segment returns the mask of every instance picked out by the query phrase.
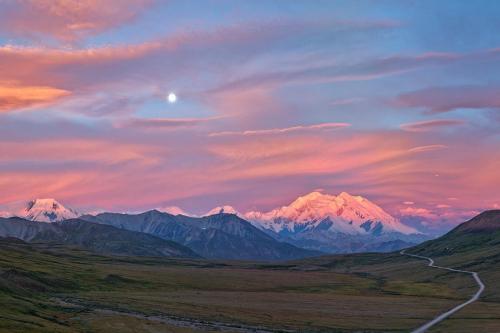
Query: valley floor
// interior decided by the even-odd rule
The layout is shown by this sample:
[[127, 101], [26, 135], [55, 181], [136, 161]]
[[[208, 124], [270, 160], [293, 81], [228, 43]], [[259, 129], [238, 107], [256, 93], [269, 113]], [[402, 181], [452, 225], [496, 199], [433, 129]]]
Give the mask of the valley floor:
[[[105, 257], [74, 249], [42, 245], [11, 244], [2, 241], [0, 245], [0, 332], [216, 332], [407, 332], [466, 299], [474, 292], [475, 284], [466, 276], [458, 276], [427, 268], [423, 262], [394, 254], [371, 254], [325, 257], [274, 265], [253, 263]], [[484, 298], [436, 327], [432, 332], [471, 332], [480, 327], [481, 332], [500, 332], [500, 290], [491, 288], [499, 272], [489, 272], [481, 275], [487, 286]]]

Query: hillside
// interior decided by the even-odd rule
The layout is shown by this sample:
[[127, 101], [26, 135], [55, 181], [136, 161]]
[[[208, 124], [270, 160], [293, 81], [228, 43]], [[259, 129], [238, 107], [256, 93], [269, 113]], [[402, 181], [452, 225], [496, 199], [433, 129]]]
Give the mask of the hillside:
[[457, 256], [461, 255], [465, 258], [469, 255], [478, 255], [484, 252], [496, 251], [500, 252], [500, 210], [492, 210], [483, 212], [470, 220], [461, 224], [443, 236], [437, 239], [425, 242], [411, 249], [412, 253], [416, 253], [431, 256]]
[[75, 219], [57, 223], [42, 223], [29, 221], [19, 218], [12, 218], [6, 219], [0, 218], [0, 237], [12, 237], [34, 243], [42, 243], [61, 244], [78, 247], [102, 254], [108, 254], [134, 256], [157, 256], [178, 257], [195, 258], [199, 256], [190, 249], [177, 243], [142, 233], [119, 229], [111, 226], [102, 225], [81, 220]]

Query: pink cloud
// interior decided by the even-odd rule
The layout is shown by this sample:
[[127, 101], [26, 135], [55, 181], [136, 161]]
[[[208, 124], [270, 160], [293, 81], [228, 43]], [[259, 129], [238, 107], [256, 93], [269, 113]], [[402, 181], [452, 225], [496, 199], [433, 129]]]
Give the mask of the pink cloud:
[[[103, 128], [109, 138], [69, 140], [65, 138], [46, 140], [29, 139], [31, 143], [3, 140], [0, 146], [0, 186], [4, 189], [0, 203], [42, 196], [56, 197], [78, 207], [98, 204], [106, 209], [120, 209], [137, 210], [175, 205], [180, 205], [190, 210], [207, 209], [214, 204], [225, 204], [224, 198], [231, 197], [237, 209], [244, 211], [257, 204], [261, 207], [273, 207], [298, 194], [320, 187], [329, 192], [343, 190], [368, 196], [394, 214], [400, 214], [401, 197], [419, 203], [419, 207], [411, 206], [401, 214], [418, 214], [431, 218], [438, 214], [432, 210], [443, 198], [460, 197], [453, 205], [468, 211], [482, 205], [481, 198], [488, 197], [494, 202], [499, 199], [496, 184], [500, 183], [498, 172], [500, 157], [494, 150], [477, 149], [477, 144], [465, 141], [452, 135], [449, 139], [461, 154], [447, 154], [438, 159], [430, 154], [408, 154], [408, 149], [424, 144], [424, 139], [403, 131], [363, 132], [357, 131], [298, 131], [290, 135], [267, 135], [263, 141], [259, 135], [237, 135], [231, 138], [195, 136], [177, 131], [155, 131], [146, 136], [132, 128]], [[438, 216], [461, 222], [450, 214]], [[271, 189], [262, 197], [262, 186]], [[473, 160], [477, 163], [463, 163]]]
[[440, 219], [439, 218], [439, 216], [433, 212], [425, 208], [407, 207], [399, 211], [400, 215], [405, 216], [417, 216], [424, 219], [432, 221]]
[[408, 152], [413, 153], [419, 153], [428, 152], [445, 149], [449, 148], [445, 145], [426, 145], [424, 146], [419, 146], [408, 149]]
[[451, 206], [446, 204], [439, 204], [435, 206], [437, 207], [436, 208], [442, 209], [451, 208]]
[[28, 145], [24, 142], [15, 142], [4, 140], [0, 146], [0, 161], [5, 162], [28, 161], [48, 162], [55, 161], [59, 163], [74, 161], [85, 165], [85, 162], [98, 162], [102, 164], [109, 165], [134, 161], [143, 165], [154, 164], [156, 160], [154, 153], [165, 152], [165, 148], [158, 147], [141, 144], [122, 142], [117, 142], [107, 139], [87, 139], [65, 138], [63, 139], [49, 139], [32, 141]]
[[69, 91], [52, 87], [44, 86], [19, 86], [15, 84], [4, 83], [3, 85], [0, 81], [0, 112], [8, 111], [34, 106], [46, 105], [54, 102], [66, 96], [70, 95]]
[[437, 119], [435, 120], [431, 120], [409, 123], [400, 125], [400, 128], [406, 131], [413, 132], [424, 132], [446, 128], [452, 126], [461, 125], [465, 123], [465, 122], [461, 120], [447, 119]]
[[19, 0], [19, 1], [0, 4], [0, 29], [11, 34], [35, 38], [44, 35], [66, 42], [71, 42], [103, 32], [132, 20], [142, 11], [151, 5], [153, 1], [149, 0], [122, 0], [118, 1], [112, 0], [105, 1], [91, 0]]
[[[106, 110], [102, 112], [114, 118], [85, 120], [85, 125], [75, 133], [67, 123], [40, 123], [28, 128], [0, 124], [0, 186], [3, 190], [0, 201], [23, 200], [36, 196], [51, 196], [78, 205], [99, 204], [108, 209], [141, 209], [177, 204], [190, 210], [195, 204], [232, 197], [241, 211], [255, 204], [277, 206], [297, 195], [318, 187], [330, 192], [348, 191], [369, 196], [393, 213], [398, 213], [402, 198], [416, 202], [430, 214], [443, 198], [460, 196], [455, 204], [471, 209], [482, 205], [480, 198], [486, 196], [498, 202], [500, 158], [496, 142], [489, 141], [472, 128], [470, 133], [474, 140], [468, 140], [452, 131], [443, 137], [437, 130], [421, 135], [404, 131], [349, 130], [334, 131], [347, 125], [342, 123], [290, 126], [304, 121], [279, 100], [275, 89], [293, 83], [370, 79], [458, 61], [460, 56], [448, 54], [426, 54], [414, 56], [394, 56], [350, 64], [320, 63], [311, 68], [302, 65], [278, 72], [252, 71], [250, 76], [241, 69], [248, 58], [262, 60], [259, 56], [277, 48], [290, 33], [288, 27], [297, 33], [303, 33], [304, 26], [282, 25], [280, 29], [268, 29], [271, 25], [258, 29], [232, 27], [210, 32], [180, 33], [170, 37], [140, 44], [83, 49], [58, 49], [5, 46], [0, 48], [0, 70], [3, 80], [14, 83], [26, 92], [32, 87], [47, 87], [45, 102], [59, 102], [59, 97], [48, 94], [67, 90], [72, 101], [86, 100], [89, 104], [52, 108], [59, 112], [71, 112], [79, 106], [82, 111], [95, 100], [114, 100], [116, 95], [126, 102], [112, 105], [110, 109], [127, 107], [126, 115]], [[183, 86], [189, 96], [217, 117], [177, 119], [167, 112], [151, 119], [127, 118], [135, 112], [134, 106], [128, 110], [127, 99], [147, 97], [165, 89], [165, 84], [184, 83], [178, 79], [186, 76], [190, 78]], [[416, 123], [407, 125], [414, 130], [441, 128], [445, 124]], [[202, 68], [212, 68], [214, 74], [205, 79], [196, 75]], [[192, 134], [202, 124], [211, 136]], [[226, 124], [215, 120], [221, 116], [232, 115]], [[228, 78], [238, 78], [233, 85], [225, 86]], [[2, 115], [13, 119], [20, 114]], [[58, 139], [47, 140], [48, 133]], [[6, 110], [16, 109], [11, 105]]]

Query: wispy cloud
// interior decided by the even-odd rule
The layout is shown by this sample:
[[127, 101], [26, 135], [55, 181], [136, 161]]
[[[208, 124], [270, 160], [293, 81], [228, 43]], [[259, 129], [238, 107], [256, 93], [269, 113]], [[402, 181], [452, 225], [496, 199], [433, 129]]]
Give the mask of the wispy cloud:
[[394, 104], [401, 107], [418, 108], [424, 108], [429, 113], [442, 113], [452, 111], [456, 109], [477, 109], [500, 108], [500, 87], [492, 86], [487, 86], [467, 85], [465, 86], [431, 87], [402, 94], [397, 97]]
[[461, 120], [449, 119], [438, 119], [434, 120], [430, 120], [417, 122], [407, 123], [400, 125], [400, 129], [411, 132], [425, 132], [433, 130], [436, 130], [453, 126], [465, 124], [465, 121]]
[[405, 56], [401, 55], [371, 59], [348, 65], [335, 63], [318, 66], [310, 66], [306, 68], [299, 68], [282, 71], [268, 71], [256, 74], [227, 83], [214, 90], [214, 92], [238, 89], [251, 89], [257, 87], [268, 87], [284, 85], [284, 84], [314, 82], [338, 82], [361, 81], [371, 80], [386, 76], [400, 74], [420, 68], [428, 66], [449, 64], [450, 61], [460, 58], [453, 54], [441, 53], [425, 53], [425, 54]]
[[198, 126], [205, 123], [214, 121], [223, 118], [221, 117], [207, 117], [205, 118], [137, 118], [131, 119], [116, 123], [116, 126], [121, 127], [149, 128], [165, 129], [172, 128], [170, 129], [192, 127]]
[[439, 144], [435, 145], [430, 145], [414, 147], [409, 149], [408, 152], [413, 153], [417, 153], [428, 152], [446, 149], [449, 148], [445, 145], [442, 145]]
[[302, 125], [283, 128], [264, 129], [258, 130], [235, 131], [231, 131], [217, 132], [211, 133], [208, 135], [214, 137], [227, 136], [241, 136], [264, 135], [269, 135], [289, 133], [292, 132], [322, 130], [331, 130], [343, 128], [352, 126], [351, 124], [345, 123], [320, 123], [322, 124], [308, 125]]

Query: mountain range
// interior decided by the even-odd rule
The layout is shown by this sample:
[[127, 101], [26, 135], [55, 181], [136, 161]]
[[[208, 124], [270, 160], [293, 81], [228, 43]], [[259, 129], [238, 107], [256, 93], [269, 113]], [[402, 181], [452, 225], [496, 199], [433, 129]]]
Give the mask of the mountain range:
[[106, 213], [80, 216], [76, 211], [67, 208], [53, 199], [38, 199], [29, 202], [25, 208], [20, 210], [22, 217], [0, 218], [0, 237], [14, 237], [30, 242], [54, 243], [81, 247], [99, 253], [126, 255], [185, 257], [202, 257], [214, 259], [253, 260], [284, 260], [301, 258], [319, 255], [322, 252], [303, 249], [275, 239], [246, 221], [233, 214], [220, 213], [205, 217], [176, 216], [154, 210], [139, 214], [128, 214]]
[[46, 243], [67, 245], [78, 247], [98, 253], [105, 254], [133, 256], [148, 256], [171, 257], [197, 258], [201, 257], [190, 249], [177, 243], [163, 239], [147, 234], [125, 230], [77, 219], [71, 219], [60, 222], [50, 223], [39, 223], [15, 217], [9, 218], [0, 218], [0, 237], [11, 237], [34, 243]]
[[333, 253], [363, 252], [372, 251], [390, 251], [421, 242], [427, 238], [415, 229], [405, 225], [386, 212], [380, 207], [367, 199], [360, 196], [353, 196], [343, 191], [338, 196], [312, 192], [295, 200], [289, 205], [274, 209], [266, 213], [256, 212], [245, 213], [245, 217], [255, 225], [277, 238], [289, 242], [298, 246]]
[[99, 224], [104, 224], [120, 229], [144, 233], [188, 247], [201, 256], [208, 258], [268, 260], [292, 259], [325, 253], [380, 252], [389, 252], [420, 243], [430, 238], [402, 223], [374, 203], [360, 196], [353, 196], [345, 192], [335, 195], [312, 192], [298, 198], [288, 205], [265, 212], [252, 211], [242, 214], [229, 205], [214, 208], [202, 216], [194, 216], [186, 213], [178, 207], [167, 207], [162, 211], [154, 210], [139, 214], [102, 213], [95, 215], [83, 215], [72, 209], [64, 206], [53, 199], [39, 199], [33, 200], [13, 214], [2, 214], [6, 216], [17, 216], [30, 221], [54, 223], [76, 218]]
[[192, 217], [181, 215], [173, 215], [155, 210], [140, 214], [129, 214], [103, 213], [95, 216], [89, 215], [82, 216], [81, 218], [88, 221], [112, 226], [118, 228], [150, 234], [160, 238], [174, 241], [190, 248], [205, 258], [218, 259], [261, 260], [283, 260], [314, 256], [322, 252], [303, 249], [284, 242], [279, 241], [255, 227], [247, 221], [233, 214], [220, 213], [204, 217]]

